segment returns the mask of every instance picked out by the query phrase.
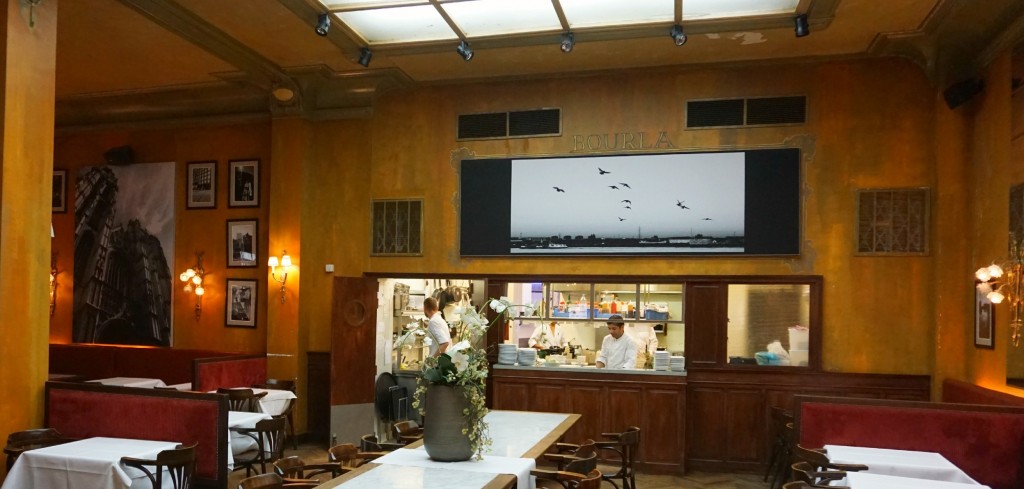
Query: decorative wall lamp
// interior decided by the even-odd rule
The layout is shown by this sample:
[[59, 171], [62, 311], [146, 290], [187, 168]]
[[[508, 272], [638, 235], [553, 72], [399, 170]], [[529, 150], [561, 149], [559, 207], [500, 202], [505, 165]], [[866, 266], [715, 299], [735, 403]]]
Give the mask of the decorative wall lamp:
[[[268, 264], [271, 273], [271, 277], [276, 281], [281, 284], [280, 293], [280, 299], [282, 304], [285, 303], [286, 295], [286, 283], [288, 274], [293, 266], [291, 258], [287, 253], [286, 250], [282, 250], [282, 254], [280, 259], [276, 256], [270, 256], [268, 260]], [[279, 267], [281, 270], [281, 278], [278, 278], [276, 271]]]
[[203, 285], [203, 278], [206, 273], [202, 265], [202, 259], [204, 252], [196, 251], [196, 263], [194, 267], [188, 269], [179, 275], [179, 279], [186, 284], [182, 290], [187, 294], [194, 294], [196, 302], [195, 305], [195, 317], [198, 322], [201, 315], [202, 297], [205, 292]]
[[976, 286], [979, 292], [994, 304], [1001, 304], [1004, 300], [1009, 304], [1010, 312], [1010, 319], [1011, 341], [1014, 347], [1020, 347], [1022, 323], [1024, 319], [1024, 303], [1022, 303], [1022, 293], [1024, 293], [1024, 245], [1024, 236], [1012, 232], [1009, 239], [1010, 243], [1010, 254], [1008, 260], [1001, 264], [994, 263], [987, 267], [980, 268], [975, 272], [975, 276], [980, 283]]
[[51, 252], [51, 268], [49, 278], [49, 312], [51, 318], [55, 312], [58, 285], [57, 276], [61, 273], [57, 266], [57, 252]]

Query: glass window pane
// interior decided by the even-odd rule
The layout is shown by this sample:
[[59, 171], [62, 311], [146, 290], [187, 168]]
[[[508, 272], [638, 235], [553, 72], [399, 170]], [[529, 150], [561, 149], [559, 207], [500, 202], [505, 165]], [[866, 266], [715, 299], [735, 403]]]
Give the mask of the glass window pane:
[[354, 31], [371, 45], [390, 43], [457, 39], [456, 35], [432, 5], [401, 7], [345, 12], [335, 14]]
[[683, 321], [683, 284], [641, 284], [640, 289], [640, 320], [662, 322], [669, 321]]
[[669, 0], [561, 0], [563, 10], [571, 27], [575, 28], [608, 25], [623, 25], [665, 22], [671, 22], [674, 18], [674, 0]]
[[517, 0], [513, 2], [506, 0], [478, 0], [472, 1], [443, 3], [442, 7], [465, 34], [470, 37], [551, 30], [558, 31], [562, 27], [550, 0]]
[[794, 14], [799, 1], [795, 0], [684, 0], [683, 5], [683, 20], [691, 20], [730, 17], [781, 14]]
[[618, 314], [628, 319], [632, 318], [636, 318], [637, 298], [637, 286], [634, 282], [633, 284], [596, 284], [595, 289], [596, 301], [595, 306], [595, 318], [607, 318], [613, 314]]
[[428, 0], [320, 0], [320, 3], [329, 9], [345, 9], [368, 8], [389, 5], [403, 5], [428, 4]]
[[586, 319], [590, 317], [591, 284], [587, 283], [553, 283], [549, 285], [548, 306], [547, 310], [551, 311], [550, 317], [557, 318]]
[[[727, 354], [731, 364], [756, 363], [760, 365], [782, 365], [808, 366], [808, 331], [810, 307], [810, 286], [806, 284], [730, 284], [728, 295], [728, 337]], [[782, 356], [769, 351], [769, 344], [779, 340]]]

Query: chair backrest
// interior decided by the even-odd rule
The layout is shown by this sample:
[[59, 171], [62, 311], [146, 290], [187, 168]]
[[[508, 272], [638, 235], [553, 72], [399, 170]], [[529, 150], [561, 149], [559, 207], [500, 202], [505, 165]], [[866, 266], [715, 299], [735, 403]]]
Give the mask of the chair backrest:
[[816, 470], [810, 463], [803, 461], [805, 462], [799, 462], [792, 464], [791, 469], [794, 480], [795, 480], [809, 484], [815, 484], [817, 478], [813, 475]]
[[631, 468], [633, 467], [639, 450], [640, 436], [640, 427], [632, 426], [618, 436], [618, 440], [622, 448], [624, 461], [626, 466]]
[[362, 461], [356, 457], [359, 451], [355, 445], [350, 443], [346, 443], [333, 446], [328, 449], [328, 457], [331, 462], [340, 462], [343, 466], [353, 468], [361, 465]]
[[793, 448], [793, 455], [797, 460], [806, 462], [813, 467], [813, 470], [824, 470], [828, 468], [830, 461], [826, 453], [822, 450], [809, 449], [797, 444]]
[[43, 428], [41, 429], [32, 429], [10, 433], [4, 451], [6, 455], [6, 467], [9, 473], [19, 455], [24, 451], [56, 445], [68, 442], [72, 440], [62, 437], [59, 431], [53, 428]]
[[273, 462], [275, 473], [285, 478], [303, 478], [303, 474], [305, 465], [299, 456], [288, 456], [290, 457], [281, 458]]
[[363, 452], [383, 452], [392, 451], [403, 447], [403, 444], [391, 442], [380, 442], [375, 435], [372, 434], [362, 435], [361, 439], [360, 450]]
[[802, 481], [795, 481], [784, 484], [782, 487], [784, 489], [812, 489], [812, 486]]
[[258, 421], [254, 426], [257, 436], [260, 450], [263, 452], [263, 459], [267, 462], [272, 462], [277, 460], [283, 456], [286, 419], [282, 414], [271, 418]]
[[410, 420], [406, 420], [404, 421], [396, 422], [394, 425], [394, 430], [399, 437], [404, 436], [416, 436], [422, 434], [422, 429], [416, 421]]
[[241, 480], [238, 487], [240, 489], [275, 489], [283, 487], [283, 480], [281, 476], [275, 473], [267, 473]]
[[[583, 456], [575, 456], [567, 462], [562, 471], [571, 472], [582, 474], [588, 474], [597, 468], [597, 454], [592, 445], [589, 452]], [[581, 449], [577, 451], [578, 455], [584, 449], [581, 445]]]
[[160, 489], [166, 486], [163, 480], [166, 475], [174, 489], [191, 489], [195, 471], [196, 449], [197, 443], [188, 446], [184, 445], [179, 445], [174, 449], [160, 451], [154, 460], [139, 459], [130, 457], [125, 457], [120, 460], [125, 465], [134, 467], [142, 471], [146, 475], [154, 489]]
[[587, 474], [584, 478], [580, 479], [577, 485], [577, 489], [599, 489], [602, 481], [602, 475], [600, 471], [594, 469], [587, 473]]
[[229, 411], [256, 412], [261, 412], [259, 404], [259, 400], [267, 394], [265, 393], [255, 394], [251, 389], [243, 388], [239, 389], [231, 388], [218, 388], [216, 392], [228, 395]]

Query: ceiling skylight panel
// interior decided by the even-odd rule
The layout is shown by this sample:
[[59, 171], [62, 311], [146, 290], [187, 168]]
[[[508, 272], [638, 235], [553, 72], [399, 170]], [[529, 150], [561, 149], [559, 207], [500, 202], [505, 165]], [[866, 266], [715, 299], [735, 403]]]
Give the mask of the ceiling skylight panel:
[[456, 35], [432, 5], [423, 6], [398, 7], [346, 12], [338, 12], [336, 15], [355, 32], [371, 45], [397, 43], [405, 43], [457, 39]]
[[342, 9], [349, 10], [374, 8], [384, 6], [419, 5], [424, 5], [429, 4], [429, 0], [320, 0], [320, 3], [329, 9]]
[[665, 22], [671, 23], [674, 19], [674, 0], [561, 0], [561, 4], [570, 26], [574, 28], [639, 24]]
[[752, 16], [780, 14], [794, 14], [800, 0], [683, 0], [683, 20]]
[[469, 38], [483, 36], [531, 32], [562, 29], [551, 0], [475, 0], [471, 1], [441, 3], [442, 7]]

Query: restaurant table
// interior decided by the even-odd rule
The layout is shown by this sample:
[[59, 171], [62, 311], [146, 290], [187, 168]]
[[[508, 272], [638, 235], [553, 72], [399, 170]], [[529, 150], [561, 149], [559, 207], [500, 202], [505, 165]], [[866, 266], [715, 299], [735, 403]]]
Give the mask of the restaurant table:
[[124, 456], [146, 459], [154, 459], [160, 451], [176, 448], [177, 442], [96, 437], [28, 451], [21, 454], [4, 481], [2, 489], [44, 488], [49, 489], [123, 489], [131, 487], [149, 487], [150, 483], [144, 473], [134, 468], [122, 466], [120, 460]]
[[227, 451], [228, 471], [234, 469], [234, 454], [243, 453], [254, 447], [256, 443], [251, 437], [231, 431], [230, 428], [254, 428], [256, 423], [264, 419], [269, 419], [271, 415], [264, 413], [241, 412], [237, 411], [228, 411], [229, 445], [229, 450]]
[[[251, 388], [254, 394], [266, 393], [267, 394], [258, 401], [262, 412], [272, 415], [278, 415], [284, 413], [292, 402], [297, 398], [296, 394], [288, 390], [273, 389]], [[244, 387], [234, 387], [233, 389], [248, 389]], [[215, 389], [209, 393], [216, 393]]]
[[851, 489], [989, 489], [989, 486], [982, 485], [975, 483], [965, 483], [938, 481], [934, 480], [857, 472], [848, 472], [845, 485]]
[[[351, 489], [390, 487], [444, 487], [452, 489], [491, 489], [516, 487], [519, 482], [518, 478], [507, 473], [484, 473], [468, 469], [481, 462], [472, 461], [443, 463], [424, 463], [425, 453], [420, 454], [420, 461], [410, 460], [409, 453], [403, 453], [389, 464], [383, 457], [321, 485], [325, 489], [340, 487]], [[582, 417], [578, 414], [571, 414], [492, 410], [486, 416], [492, 441], [490, 449], [484, 454], [485, 461], [492, 457], [499, 463], [515, 463], [506, 459], [535, 460], [540, 457], [555, 443]], [[421, 440], [409, 445], [403, 452], [424, 452]], [[531, 485], [533, 481], [521, 481]]]
[[824, 445], [829, 459], [832, 463], [862, 464], [868, 467], [867, 473], [905, 477], [931, 480], [975, 484], [977, 483], [959, 468], [938, 453], [836, 445]]
[[165, 383], [161, 379], [121, 377], [110, 378], [93, 380], [87, 382], [98, 383], [105, 385], [143, 388], [166, 387]]

